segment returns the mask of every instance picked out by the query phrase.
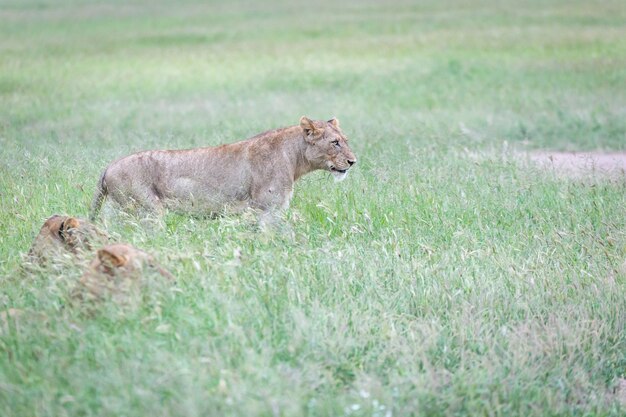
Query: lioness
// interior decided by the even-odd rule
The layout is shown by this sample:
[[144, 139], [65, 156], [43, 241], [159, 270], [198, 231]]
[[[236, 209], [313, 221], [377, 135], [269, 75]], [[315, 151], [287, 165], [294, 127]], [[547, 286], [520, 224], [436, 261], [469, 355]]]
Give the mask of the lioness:
[[103, 244], [108, 241], [108, 235], [86, 220], [74, 217], [57, 215], [53, 215], [45, 221], [38, 234], [34, 240], [27, 256], [28, 261], [33, 264], [44, 265], [50, 260], [55, 258], [64, 253], [77, 254], [82, 251], [90, 251], [95, 246]]
[[148, 272], [155, 272], [169, 280], [173, 280], [172, 275], [158, 264], [153, 256], [128, 244], [112, 244], [99, 249], [96, 256], [81, 278], [73, 293], [74, 298], [87, 299], [101, 299], [107, 296], [111, 296], [115, 299], [122, 300], [140, 287], [142, 275]]
[[336, 180], [343, 180], [356, 160], [339, 125], [338, 120], [334, 118], [328, 121], [314, 121], [302, 116], [299, 125], [269, 131], [240, 142], [218, 146], [183, 150], [159, 150], [139, 152], [113, 162], [102, 173], [92, 205], [91, 218], [95, 218], [107, 195], [126, 209], [135, 208], [159, 212], [164, 208], [189, 212], [218, 214], [229, 208], [240, 209], [248, 206], [262, 210], [262, 218], [278, 209], [287, 208], [291, 199], [294, 182], [300, 177], [315, 170], [326, 170], [332, 173]]

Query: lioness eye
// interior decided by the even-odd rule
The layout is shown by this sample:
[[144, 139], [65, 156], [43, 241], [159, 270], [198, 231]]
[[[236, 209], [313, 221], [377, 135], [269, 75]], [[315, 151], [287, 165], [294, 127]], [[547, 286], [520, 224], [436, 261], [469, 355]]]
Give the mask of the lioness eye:
[[332, 144], [336, 146], [336, 147], [340, 147], [339, 142], [338, 140], [334, 140], [333, 142], [332, 140]]

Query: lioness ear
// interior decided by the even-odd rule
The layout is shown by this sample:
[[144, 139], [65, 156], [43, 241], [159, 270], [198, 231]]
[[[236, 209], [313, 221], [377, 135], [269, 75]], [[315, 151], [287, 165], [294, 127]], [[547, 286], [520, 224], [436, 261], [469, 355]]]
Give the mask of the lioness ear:
[[106, 266], [111, 267], [119, 267], [125, 265], [127, 261], [126, 261], [125, 257], [119, 255], [105, 248], [101, 248], [103, 249], [98, 250], [97, 255], [101, 263]]
[[329, 123], [334, 127], [338, 129], [339, 127], [339, 122], [337, 118], [333, 118], [329, 120], [328, 119], [328, 124]]
[[306, 137], [311, 139], [315, 138], [319, 136], [319, 132], [317, 128], [315, 126], [313, 121], [305, 116], [302, 116], [300, 120], [300, 126], [303, 130], [304, 133]]

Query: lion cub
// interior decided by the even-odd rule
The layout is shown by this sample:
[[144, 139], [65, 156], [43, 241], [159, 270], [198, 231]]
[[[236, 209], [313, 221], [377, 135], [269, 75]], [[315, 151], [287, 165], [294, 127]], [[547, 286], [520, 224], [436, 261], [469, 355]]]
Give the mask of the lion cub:
[[99, 249], [96, 256], [79, 281], [73, 293], [74, 297], [86, 300], [102, 299], [109, 296], [118, 301], [123, 301], [141, 287], [143, 275], [150, 272], [155, 272], [169, 280], [173, 280], [173, 276], [159, 265], [153, 257], [145, 252], [127, 244], [112, 244]]
[[27, 258], [30, 263], [41, 266], [45, 265], [50, 261], [58, 258], [64, 254], [71, 254], [76, 255], [81, 252], [90, 251], [96, 246], [107, 243], [109, 239], [108, 235], [86, 220], [74, 217], [57, 215], [53, 215], [45, 221], [33, 243], [28, 253]]

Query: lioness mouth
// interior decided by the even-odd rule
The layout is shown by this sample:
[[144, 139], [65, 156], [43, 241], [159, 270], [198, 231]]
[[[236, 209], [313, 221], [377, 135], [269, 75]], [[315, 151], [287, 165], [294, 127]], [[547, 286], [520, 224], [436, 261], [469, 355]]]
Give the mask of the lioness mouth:
[[347, 172], [348, 169], [345, 169], [341, 170], [333, 167], [333, 168], [330, 169], [335, 172], [342, 173], [342, 174]]

